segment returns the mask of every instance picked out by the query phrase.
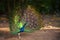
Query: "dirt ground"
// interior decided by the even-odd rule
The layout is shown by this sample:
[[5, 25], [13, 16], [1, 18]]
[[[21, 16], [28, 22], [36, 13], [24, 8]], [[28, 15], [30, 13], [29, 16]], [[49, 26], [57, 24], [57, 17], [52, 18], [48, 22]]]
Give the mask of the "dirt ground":
[[[60, 40], [60, 29], [47, 29], [43, 30], [39, 30], [32, 33], [21, 33], [21, 39], [22, 40]], [[18, 38], [18, 36], [17, 35], [13, 35], [8, 32], [4, 32], [0, 31], [0, 40], [17, 40], [21, 40], [19, 39]]]

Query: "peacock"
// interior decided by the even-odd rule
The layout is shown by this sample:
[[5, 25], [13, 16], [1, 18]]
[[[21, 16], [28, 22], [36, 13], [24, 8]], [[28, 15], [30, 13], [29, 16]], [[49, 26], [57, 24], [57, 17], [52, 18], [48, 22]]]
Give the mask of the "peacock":
[[[10, 21], [10, 31], [12, 34], [16, 34], [20, 35], [21, 32], [25, 32], [30, 33], [36, 31], [36, 30], [40, 29], [41, 25], [39, 25], [41, 21], [40, 21], [39, 17], [40, 18], [39, 14], [35, 14], [35, 13], [39, 13], [34, 10], [31, 10], [30, 7], [30, 5], [27, 10], [24, 12], [24, 16], [21, 16], [17, 14], [17, 13], [13, 15], [13, 17]], [[19, 12], [19, 14], [20, 14], [20, 13]], [[24, 18], [25, 18], [25, 19], [24, 20]], [[26, 19], [27, 19], [27, 20], [26, 21]]]

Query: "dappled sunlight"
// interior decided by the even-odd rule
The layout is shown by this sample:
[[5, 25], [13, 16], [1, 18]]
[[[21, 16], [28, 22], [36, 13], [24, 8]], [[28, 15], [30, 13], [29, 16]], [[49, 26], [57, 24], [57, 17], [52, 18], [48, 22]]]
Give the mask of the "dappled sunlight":
[[42, 29], [60, 29], [59, 27], [51, 26], [52, 25], [47, 25], [41, 28]]
[[10, 31], [8, 27], [4, 28], [0, 28], [0, 31], [4, 31], [9, 32]]

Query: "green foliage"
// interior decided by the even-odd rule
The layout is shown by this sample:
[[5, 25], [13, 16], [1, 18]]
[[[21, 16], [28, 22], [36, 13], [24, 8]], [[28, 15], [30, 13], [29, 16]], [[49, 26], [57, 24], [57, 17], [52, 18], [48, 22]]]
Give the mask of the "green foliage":
[[50, 9], [51, 5], [51, 0], [31, 0], [27, 2], [29, 3], [29, 4], [34, 6], [36, 9], [36, 10], [40, 12], [43, 11], [46, 13], [48, 13]]

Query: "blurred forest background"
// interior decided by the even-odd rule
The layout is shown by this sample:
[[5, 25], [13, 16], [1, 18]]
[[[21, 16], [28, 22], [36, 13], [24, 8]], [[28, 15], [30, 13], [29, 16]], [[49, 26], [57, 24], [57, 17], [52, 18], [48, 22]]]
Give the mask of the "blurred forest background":
[[[21, 15], [19, 16], [23, 16], [24, 12], [27, 8], [28, 5], [32, 5], [30, 6], [34, 7], [34, 9], [40, 14], [38, 15], [43, 15], [42, 18], [44, 21], [44, 15], [48, 15], [49, 16], [50, 14], [51, 18], [53, 16], [57, 16], [54, 18], [59, 17], [56, 19], [59, 19], [60, 15], [60, 0], [0, 0], [0, 16], [4, 15], [2, 16], [9, 18], [11, 21], [12, 19], [10, 18], [14, 18], [13, 17], [16, 12], [16, 9], [18, 12], [19, 10]], [[41, 19], [41, 18], [40, 17], [40, 19]], [[45, 17], [45, 19], [46, 19], [46, 18]], [[49, 18], [49, 20], [50, 20], [50, 19]], [[40, 22], [41, 24], [41, 21]], [[60, 21], [59, 20], [59, 22], [60, 22]], [[47, 24], [48, 24], [48, 23], [47, 22]]]
[[49, 14], [54, 15], [52, 14], [59, 15], [60, 15], [60, 0], [0, 0], [0, 14], [8, 14], [9, 10], [13, 10], [16, 6], [20, 6], [22, 11], [28, 6], [26, 5], [31, 5], [35, 7], [36, 10], [42, 14]]

